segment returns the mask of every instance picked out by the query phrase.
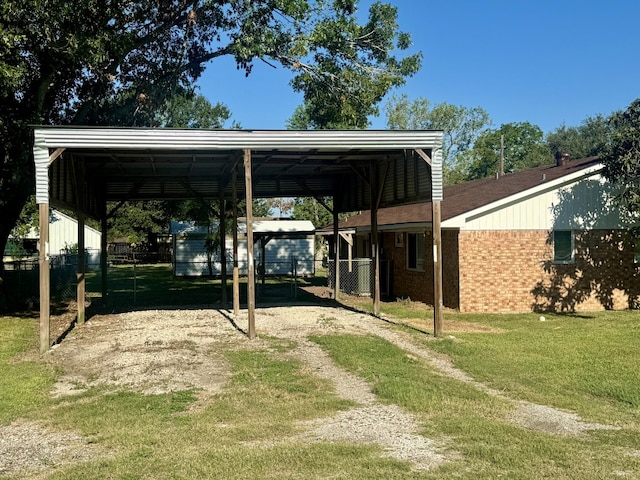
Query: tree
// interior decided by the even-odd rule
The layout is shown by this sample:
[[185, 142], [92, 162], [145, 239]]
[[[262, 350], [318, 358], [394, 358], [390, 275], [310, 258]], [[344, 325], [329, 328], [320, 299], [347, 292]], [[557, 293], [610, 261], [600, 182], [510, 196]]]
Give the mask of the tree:
[[[190, 93], [180, 94], [168, 99], [166, 105], [158, 116], [158, 122], [160, 126], [174, 128], [213, 129], [219, 129], [224, 128], [226, 123], [231, 117], [231, 113], [227, 106], [221, 103], [212, 104], [209, 100], [200, 94]], [[232, 128], [240, 128], [239, 123], [233, 121]]]
[[[319, 202], [315, 198], [306, 197], [296, 199], [293, 209], [293, 217], [297, 220], [310, 220], [316, 228], [320, 228], [332, 224], [333, 220], [332, 214]], [[328, 197], [321, 199], [325, 205], [332, 207], [333, 203], [332, 199]]]
[[294, 111], [292, 115], [286, 122], [286, 129], [291, 130], [312, 130], [315, 126], [306, 107], [304, 103], [302, 105], [298, 105]]
[[562, 125], [547, 135], [546, 141], [550, 154], [554, 155], [558, 152], [564, 152], [569, 153], [572, 158], [576, 159], [599, 155], [605, 148], [612, 133], [613, 125], [609, 118], [601, 115], [597, 115], [592, 117], [587, 117], [578, 127], [569, 127]]
[[39, 230], [39, 214], [38, 207], [36, 203], [35, 195], [31, 195], [24, 205], [18, 221], [15, 225], [11, 233], [12, 238], [23, 239], [32, 229]]
[[[311, 221], [315, 228], [320, 228], [332, 224], [333, 220], [333, 216], [317, 199], [307, 197], [305, 198], [296, 198], [293, 210], [293, 217], [297, 220], [307, 220]], [[323, 237], [316, 235], [314, 245], [315, 255], [323, 248], [326, 242]], [[333, 207], [333, 201], [329, 196], [321, 199], [326, 206]]]
[[109, 219], [108, 224], [108, 237], [111, 242], [117, 239], [126, 239], [128, 243], [133, 244], [134, 243], [138, 244], [151, 241], [160, 234], [167, 233], [169, 223], [171, 219], [171, 212], [167, 209], [167, 205], [164, 201], [154, 200], [152, 201], [126, 202], [121, 205], [116, 214]]
[[486, 131], [477, 138], [470, 153], [470, 162], [465, 173], [465, 181], [495, 175], [500, 169], [500, 160], [502, 145], [504, 145], [504, 160], [503, 171], [507, 173], [526, 169], [546, 164], [553, 158], [548, 152], [543, 140], [543, 132], [539, 127], [528, 122], [518, 122], [500, 125], [500, 128]]
[[[391, 54], [395, 46], [408, 47], [408, 36], [396, 32], [395, 18], [387, 18], [396, 10], [381, 3], [373, 3], [369, 21], [361, 27], [356, 22], [356, 0], [253, 0], [131, 1], [125, 0], [69, 2], [65, 0], [7, 0], [0, 4], [0, 113], [0, 246], [2, 250], [27, 198], [34, 190], [31, 124], [66, 124], [154, 126], [159, 124], [158, 112], [167, 109], [167, 100], [189, 91], [208, 63], [218, 57], [233, 56], [238, 68], [250, 74], [254, 62], [261, 60], [290, 69], [295, 76], [292, 86], [317, 110], [325, 100], [334, 99], [332, 105], [350, 104], [365, 112], [382, 95], [385, 86], [397, 85], [403, 76], [415, 70], [416, 56], [398, 59]], [[363, 94], [368, 83], [377, 86], [373, 94]], [[318, 85], [330, 85], [329, 93], [319, 92]]]
[[[187, 219], [199, 221], [204, 225], [210, 225], [210, 218], [213, 212], [218, 212], [218, 202], [198, 199], [181, 202], [159, 201], [128, 201], [118, 208], [117, 216], [110, 219], [108, 235], [110, 239], [125, 238], [131, 243], [149, 242], [153, 244], [158, 234], [168, 233], [169, 223], [172, 218]], [[220, 103], [212, 104], [204, 96], [190, 92], [184, 92], [168, 99], [164, 108], [158, 113], [156, 121], [163, 127], [182, 128], [202, 128], [209, 129], [222, 128], [231, 117], [231, 113], [225, 105]], [[110, 204], [109, 208], [113, 208], [117, 204]]]
[[295, 203], [295, 199], [279, 197], [275, 198], [267, 199], [266, 202], [269, 207], [269, 211], [278, 212], [278, 217], [287, 217], [294, 208]]
[[344, 14], [320, 19], [308, 38], [308, 44], [301, 49], [312, 54], [315, 67], [299, 61], [294, 62], [293, 67], [300, 72], [291, 83], [294, 90], [304, 94], [303, 104], [297, 108], [286, 127], [292, 129], [365, 129], [369, 124], [368, 117], [379, 113], [377, 105], [392, 88], [403, 84], [406, 77], [411, 76], [420, 69], [422, 54], [418, 53], [399, 59], [389, 52], [407, 50], [411, 44], [410, 34], [397, 32], [397, 8], [377, 1], [371, 5], [367, 22], [360, 26], [353, 14], [356, 8], [357, 0], [337, 0], [333, 3], [342, 9]]
[[468, 154], [477, 138], [489, 127], [491, 123], [488, 113], [480, 107], [471, 108], [452, 105], [445, 102], [437, 104], [432, 107], [428, 99], [420, 97], [411, 102], [405, 94], [399, 97], [393, 96], [385, 107], [387, 119], [387, 124], [390, 129], [432, 129], [444, 131], [443, 148], [443, 169], [446, 183], [456, 183], [463, 179], [460, 173], [465, 167], [468, 162]]
[[621, 192], [617, 198], [625, 210], [636, 218], [640, 210], [640, 98], [633, 101], [625, 111], [612, 114], [610, 121], [612, 132], [609, 143], [604, 147], [601, 157], [604, 167], [603, 174], [606, 178], [620, 187]]

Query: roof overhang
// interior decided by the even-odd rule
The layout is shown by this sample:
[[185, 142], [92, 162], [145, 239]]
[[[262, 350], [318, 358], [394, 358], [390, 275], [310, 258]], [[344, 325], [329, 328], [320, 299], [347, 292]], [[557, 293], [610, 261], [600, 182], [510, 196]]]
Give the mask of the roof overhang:
[[[210, 199], [231, 198], [232, 187], [231, 178], [235, 168], [239, 174], [236, 183], [237, 194], [244, 194], [243, 153], [249, 149], [252, 159], [253, 198], [334, 196], [336, 211], [344, 212], [371, 208], [370, 181], [378, 182], [378, 207], [442, 199], [442, 131], [365, 130], [349, 131], [198, 130], [94, 127], [43, 127], [35, 127], [34, 151], [37, 202], [76, 207], [80, 203], [87, 214], [99, 213], [98, 205], [106, 201], [199, 198]], [[86, 193], [85, 200], [78, 202], [78, 184]]]
[[567, 186], [572, 185], [586, 178], [592, 177], [600, 174], [603, 168], [603, 163], [597, 163], [585, 168], [581, 169], [568, 175], [564, 175], [553, 180], [545, 181], [532, 188], [528, 188], [514, 194], [493, 202], [488, 203], [479, 207], [449, 218], [442, 221], [441, 228], [446, 229], [461, 229], [469, 222], [473, 221], [479, 218], [493, 213], [529, 199], [537, 197], [546, 192], [560, 189]]

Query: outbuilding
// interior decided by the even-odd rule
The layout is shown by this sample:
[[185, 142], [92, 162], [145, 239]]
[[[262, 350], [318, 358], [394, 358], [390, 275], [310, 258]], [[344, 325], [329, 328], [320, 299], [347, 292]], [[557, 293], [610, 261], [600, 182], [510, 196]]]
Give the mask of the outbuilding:
[[[267, 275], [313, 275], [315, 271], [314, 254], [314, 238], [315, 230], [312, 222], [304, 220], [278, 220], [256, 219], [253, 224], [254, 239], [258, 245], [258, 253], [256, 257], [256, 266], [259, 272], [263, 272]], [[222, 273], [219, 248], [212, 252], [208, 252], [206, 246], [208, 236], [219, 231], [219, 224], [207, 226], [192, 221], [186, 222], [171, 221], [171, 225], [173, 273], [177, 276], [218, 276]], [[246, 231], [246, 219], [242, 219], [237, 223], [238, 235], [238, 268], [241, 275], [247, 275], [248, 253]], [[233, 236], [229, 234], [225, 238], [225, 256], [228, 262], [233, 261]]]

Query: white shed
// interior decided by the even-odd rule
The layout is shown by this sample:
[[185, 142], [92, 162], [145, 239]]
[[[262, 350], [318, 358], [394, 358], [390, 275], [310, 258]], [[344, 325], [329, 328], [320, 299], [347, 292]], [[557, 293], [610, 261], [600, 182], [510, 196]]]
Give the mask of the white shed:
[[[52, 209], [50, 215], [49, 238], [49, 243], [50, 253], [53, 255], [64, 253], [70, 247], [78, 245], [78, 224], [77, 220], [57, 210]], [[101, 232], [85, 224], [84, 229], [84, 235], [85, 249], [89, 251], [95, 251], [99, 253], [101, 244]]]
[[[51, 209], [49, 217], [49, 251], [50, 255], [55, 256], [70, 253], [78, 244], [78, 224], [77, 220], [55, 209]], [[98, 266], [100, 262], [101, 232], [85, 224], [84, 231], [85, 250], [87, 253], [87, 266], [91, 268]], [[24, 239], [39, 243], [39, 231], [32, 228]]]
[[[312, 275], [314, 271], [314, 237], [315, 229], [311, 221], [281, 220], [262, 220], [253, 222], [253, 234], [257, 246], [255, 255], [258, 268], [264, 266], [266, 275], [289, 275], [295, 270], [298, 275]], [[173, 268], [175, 276], [187, 276], [216, 275], [221, 274], [221, 265], [219, 251], [212, 255], [210, 265], [205, 246], [207, 234], [218, 230], [218, 224], [214, 224], [208, 228], [193, 222], [185, 222], [171, 221], [171, 228], [173, 251]], [[239, 270], [242, 275], [247, 273], [247, 255], [246, 222], [238, 222], [238, 254]], [[232, 264], [233, 239], [229, 231], [225, 243], [227, 266]]]

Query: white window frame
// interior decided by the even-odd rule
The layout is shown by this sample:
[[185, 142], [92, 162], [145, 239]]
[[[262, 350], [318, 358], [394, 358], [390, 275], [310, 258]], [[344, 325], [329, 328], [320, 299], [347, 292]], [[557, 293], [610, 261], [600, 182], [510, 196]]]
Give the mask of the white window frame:
[[[407, 270], [412, 271], [425, 272], [426, 243], [426, 235], [422, 232], [407, 232], [406, 245], [406, 262]], [[414, 256], [415, 254], [415, 266], [410, 265], [410, 261], [412, 256], [411, 248], [415, 248]], [[415, 243], [413, 243], [412, 237], [415, 237]]]
[[[552, 231], [553, 237], [553, 264], [571, 264], [575, 263], [575, 232], [572, 230], [566, 230], [558, 229]], [[565, 255], [559, 255], [560, 252], [556, 251], [558, 240], [556, 236], [561, 234], [563, 235], [570, 235], [570, 249], [571, 251], [569, 256]]]

